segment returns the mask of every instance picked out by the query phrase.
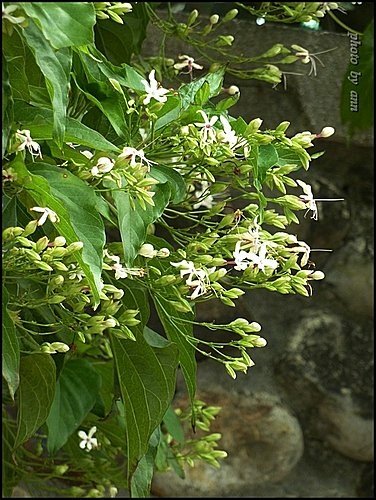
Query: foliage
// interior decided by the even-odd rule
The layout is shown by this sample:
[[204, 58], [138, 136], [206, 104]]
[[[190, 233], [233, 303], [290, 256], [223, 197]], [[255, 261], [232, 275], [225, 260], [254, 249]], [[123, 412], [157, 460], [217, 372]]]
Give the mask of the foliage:
[[[222, 91], [225, 68], [218, 64], [198, 79], [193, 77], [194, 63], [188, 55], [173, 64], [175, 76], [186, 67], [192, 80], [168, 89], [159, 84], [161, 67], [142, 73], [140, 55], [148, 21], [158, 22], [154, 4], [106, 2], [23, 2], [3, 6], [3, 343], [4, 497], [22, 480], [70, 497], [94, 497], [115, 496], [119, 488], [127, 488], [133, 496], [148, 497], [153, 471], [171, 468], [183, 476], [185, 466], [204, 460], [216, 467], [227, 452], [217, 449], [220, 433], [210, 433], [210, 424], [220, 409], [196, 400], [196, 351], [221, 363], [232, 378], [254, 365], [249, 351], [266, 345], [257, 322], [238, 318], [228, 324], [197, 323], [195, 306], [214, 299], [231, 308], [245, 291], [262, 288], [284, 294], [311, 295], [311, 282], [325, 276], [310, 267], [310, 247], [285, 228], [300, 221], [295, 212], [308, 211], [317, 219], [317, 206], [310, 186], [295, 178], [299, 169], [307, 170], [315, 156], [307, 153], [315, 139], [327, 137], [335, 131], [328, 126], [318, 133], [304, 132], [287, 137], [288, 121], [271, 130], [261, 130], [262, 119], [233, 118], [228, 111], [240, 96]], [[190, 402], [189, 408], [172, 410], [177, 371], [182, 370]], [[228, 343], [195, 338], [195, 325], [233, 333]], [[196, 46], [190, 35], [196, 13], [178, 31], [185, 41]], [[291, 51], [280, 46], [253, 60], [259, 62], [278, 54], [288, 57]], [[157, 333], [151, 329], [150, 308], [157, 312], [164, 331]], [[202, 435], [186, 439], [187, 424], [202, 431]], [[231, 40], [222, 36], [212, 43], [217, 52]], [[277, 79], [263, 77], [267, 82], [276, 83]]]

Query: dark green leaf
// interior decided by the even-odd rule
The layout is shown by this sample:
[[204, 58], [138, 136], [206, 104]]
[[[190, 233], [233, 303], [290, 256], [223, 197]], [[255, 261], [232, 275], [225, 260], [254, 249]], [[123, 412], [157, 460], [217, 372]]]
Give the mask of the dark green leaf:
[[50, 412], [47, 419], [48, 435], [47, 448], [50, 453], [55, 454], [66, 442], [71, 434], [76, 431], [95, 404], [99, 392], [101, 380], [100, 376], [90, 362], [84, 359], [75, 359], [66, 362], [57, 382], [55, 398], [52, 404]]
[[122, 16], [123, 24], [116, 23], [111, 20], [100, 20], [95, 27], [95, 32], [96, 44], [99, 49], [107, 58], [112, 64], [119, 65], [130, 62], [132, 54], [139, 54], [142, 43], [146, 36], [146, 29], [149, 19], [145, 7], [142, 3], [133, 4], [133, 11]]
[[[55, 212], [59, 216], [60, 220], [54, 224], [59, 234], [65, 237], [68, 244], [77, 241], [82, 241], [84, 245], [83, 253], [77, 252], [77, 259], [90, 285], [93, 295], [95, 304], [100, 304], [99, 293], [101, 285], [100, 279], [101, 275], [101, 262], [102, 256], [98, 256], [99, 247], [97, 242], [93, 243], [87, 233], [87, 228], [81, 214], [81, 222], [77, 221], [77, 208], [75, 208], [75, 229], [72, 224], [70, 214], [58, 197], [51, 193], [51, 189], [49, 184], [45, 178], [38, 175], [34, 175], [27, 170], [19, 156], [11, 164], [18, 176], [20, 180], [22, 179], [24, 188], [31, 196], [39, 206], [44, 207], [46, 206]], [[46, 168], [51, 167], [48, 164]], [[99, 235], [99, 226], [97, 226], [98, 230]], [[80, 234], [76, 233], [77, 230]]]
[[125, 411], [128, 467], [128, 476], [132, 475], [138, 462], [146, 453], [150, 436], [155, 429], [160, 423], [174, 395], [176, 372], [178, 360], [177, 346], [169, 342], [163, 347], [156, 347], [148, 345], [139, 328], [135, 330], [136, 341], [124, 340], [111, 336], [113, 353]]
[[55, 365], [50, 355], [36, 353], [21, 358], [20, 367], [20, 382], [18, 392], [18, 402], [17, 433], [15, 443], [15, 448], [19, 446], [33, 435], [47, 419], [55, 393], [56, 375]]
[[53, 136], [59, 146], [63, 145], [66, 123], [66, 111], [68, 103], [68, 98], [70, 74], [72, 63], [72, 53], [70, 48], [61, 48], [60, 50], [54, 51], [34, 22], [29, 19], [29, 24], [22, 32], [29, 46], [34, 53], [35, 59], [46, 80], [47, 89], [50, 95], [53, 109]]
[[9, 79], [8, 66], [4, 56], [2, 56], [2, 102], [3, 100], [2, 109], [2, 158], [4, 157], [7, 147], [10, 131], [12, 125], [13, 119], [13, 102], [12, 91]]
[[279, 157], [276, 148], [271, 144], [266, 145], [262, 145], [258, 146], [258, 164], [257, 162], [258, 169], [257, 174], [257, 178], [261, 184], [265, 181], [267, 171], [272, 167], [276, 165], [279, 159]]
[[147, 452], [139, 462], [131, 480], [131, 492], [132, 498], [148, 498], [150, 493], [151, 485], [154, 469], [154, 463], [159, 443], [161, 439], [160, 429], [158, 426], [151, 436]]
[[3, 231], [6, 227], [13, 227], [17, 226], [17, 197], [15, 196], [10, 197], [4, 193], [2, 203], [3, 203], [2, 216], [2, 227]]
[[155, 123], [155, 131], [159, 131], [169, 124], [177, 120], [180, 114], [181, 110], [181, 100], [177, 97], [169, 97], [160, 110], [157, 114], [158, 118]]
[[41, 27], [44, 36], [51, 44], [56, 49], [75, 46], [87, 45], [94, 42], [94, 35], [93, 28], [96, 21], [95, 11], [93, 3], [89, 2], [22, 2], [20, 4], [25, 11], [27, 15], [37, 20]]
[[168, 204], [171, 192], [169, 185], [166, 183], [157, 185], [153, 188], [155, 192], [153, 199], [155, 206], [147, 205], [145, 211], [135, 200], [135, 208], [133, 209], [130, 202], [130, 196], [128, 192], [114, 190], [112, 193], [118, 213], [119, 227], [123, 245], [125, 261], [127, 265], [131, 266], [141, 247], [145, 241], [148, 225], [152, 223], [160, 217], [164, 209]]
[[180, 443], [184, 443], [184, 431], [182, 427], [181, 423], [178, 417], [172, 407], [170, 406], [167, 411], [163, 419], [165, 425], [167, 430], [171, 435], [174, 439], [176, 441]]
[[225, 71], [223, 67], [217, 71], [213, 73], [209, 73], [199, 79], [188, 84], [182, 85], [179, 90], [179, 94], [182, 100], [182, 106], [183, 110], [187, 109], [195, 100], [196, 94], [206, 82], [209, 86], [209, 93], [207, 93], [207, 99], [218, 95], [222, 88], [223, 79]]
[[[22, 124], [21, 128], [25, 128], [29, 129], [34, 140], [45, 140], [52, 139], [52, 132], [53, 115], [51, 110], [38, 108], [28, 105], [22, 101], [16, 101], [14, 107], [15, 120]], [[100, 134], [96, 131], [84, 125], [77, 120], [69, 117], [66, 122], [66, 126], [65, 141], [75, 143], [101, 151], [106, 152], [119, 152], [120, 150], [115, 145], [108, 141]]]
[[152, 166], [150, 172], [151, 177], [155, 178], [161, 183], [167, 182], [171, 189], [172, 197], [171, 201], [176, 204], [184, 200], [186, 193], [186, 185], [184, 180], [180, 173], [176, 171], [173, 167], [167, 167], [160, 165], [156, 166]]
[[3, 321], [2, 344], [2, 374], [8, 386], [11, 397], [14, 399], [14, 395], [19, 385], [19, 371], [20, 359], [19, 344], [13, 322], [7, 310], [7, 306], [9, 298], [7, 289], [3, 286], [2, 291], [3, 295], [2, 310]]
[[193, 337], [193, 328], [192, 324], [185, 321], [193, 321], [193, 314], [179, 312], [179, 316], [184, 322], [175, 317], [176, 312], [173, 306], [171, 306], [170, 301], [159, 294], [153, 294], [152, 297], [156, 307], [157, 312], [168, 338], [177, 344], [179, 351], [179, 360], [190, 398], [193, 402], [196, 390], [196, 377], [197, 365], [195, 357], [195, 350], [194, 341], [188, 341], [187, 337]]

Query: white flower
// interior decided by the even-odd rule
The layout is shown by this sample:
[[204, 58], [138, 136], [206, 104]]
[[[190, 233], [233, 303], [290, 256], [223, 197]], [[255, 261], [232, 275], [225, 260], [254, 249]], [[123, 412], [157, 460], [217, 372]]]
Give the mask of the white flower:
[[97, 429], [94, 425], [89, 431], [87, 435], [86, 432], [82, 430], [78, 431], [78, 435], [81, 439], [79, 445], [81, 449], [86, 449], [87, 452], [91, 451], [93, 448], [97, 448], [98, 444], [97, 439], [93, 437]]
[[190, 297], [191, 300], [193, 300], [207, 292], [207, 289], [210, 285], [209, 274], [215, 271], [215, 267], [211, 268], [206, 271], [203, 269], [196, 269], [193, 262], [184, 260], [177, 263], [170, 262], [171, 265], [181, 268], [180, 273], [181, 278], [185, 277], [188, 273], [188, 277], [186, 279], [186, 283], [190, 288], [194, 288], [194, 290]]
[[234, 261], [235, 259], [235, 264], [234, 269], [240, 271], [246, 270], [250, 263], [248, 259], [248, 252], [241, 250], [241, 240], [236, 243], [235, 249], [233, 253]]
[[221, 142], [229, 143], [228, 144], [231, 149], [235, 147], [235, 146], [238, 142], [238, 138], [235, 133], [231, 127], [229, 122], [225, 117], [221, 115], [220, 118], [223, 127], [223, 131], [220, 131], [218, 135]]
[[307, 208], [307, 212], [311, 210], [313, 213], [311, 218], [318, 221], [318, 211], [316, 201], [343, 201], [343, 198], [339, 199], [328, 199], [314, 198], [313, 195], [311, 186], [307, 184], [300, 180], [295, 181], [302, 187], [304, 194], [299, 196], [306, 204]]
[[30, 153], [33, 157], [34, 159], [34, 156], [39, 156], [42, 160], [42, 156], [40, 146], [37, 142], [32, 139], [30, 135], [30, 130], [24, 129], [26, 130], [17, 130], [16, 137], [23, 142], [17, 147], [17, 151], [21, 151], [25, 150], [26, 147]]
[[144, 79], [141, 80], [141, 83], [144, 85], [147, 95], [143, 100], [143, 104], [149, 104], [151, 99], [153, 98], [159, 102], [163, 103], [167, 101], [165, 94], [169, 92], [166, 88], [160, 87], [158, 83], [155, 78], [155, 70], [153, 69], [149, 75], [149, 83]]
[[266, 20], [265, 22], [265, 18], [262, 17], [258, 17], [256, 20], [256, 24], [260, 26], [264, 24], [265, 24]]
[[19, 8], [19, 6], [17, 5], [9, 5], [5, 7], [2, 3], [2, 20], [6, 19], [12, 23], [13, 24], [19, 24], [25, 21], [25, 18], [21, 16], [17, 17], [10, 15], [13, 12]]
[[170, 254], [170, 250], [167, 248], [163, 247], [157, 252], [157, 256], [163, 258], [167, 258]]
[[142, 245], [138, 253], [142, 256], [148, 258], [152, 258], [156, 256], [157, 255], [157, 251], [154, 248], [152, 244], [151, 244], [146, 243]]
[[202, 110], [196, 111], [201, 114], [204, 120], [204, 123], [195, 123], [196, 126], [202, 128], [201, 133], [201, 144], [210, 144], [216, 141], [216, 134], [215, 130], [213, 126], [219, 118], [217, 116], [213, 116], [209, 119], [206, 113]]
[[195, 210], [201, 206], [203, 206], [209, 209], [212, 208], [213, 204], [214, 204], [214, 200], [213, 196], [209, 194], [209, 184], [206, 180], [201, 182], [201, 187], [200, 189], [196, 189], [194, 194], [195, 198], [199, 201], [192, 206]]
[[277, 261], [273, 259], [268, 259], [266, 256], [267, 248], [266, 250], [266, 245], [267, 244], [263, 243], [260, 248], [258, 254], [251, 252], [248, 253], [248, 259], [253, 262], [253, 263], [260, 271], [264, 271], [265, 267], [268, 267], [272, 269], [276, 269], [279, 265]]
[[180, 70], [186, 67], [187, 67], [187, 73], [192, 73], [193, 69], [199, 69], [200, 71], [204, 67], [194, 62], [194, 58], [187, 55], [179, 55], [178, 58], [183, 61], [182, 62], [174, 64], [174, 68]]
[[111, 260], [117, 262], [115, 263], [120, 263], [120, 257], [115, 255], [109, 254], [108, 250], [106, 249], [104, 249], [103, 252], [103, 256], [106, 257]]
[[302, 241], [298, 241], [296, 242], [300, 245], [297, 247], [293, 247], [291, 250], [295, 252], [302, 252], [303, 254], [301, 258], [301, 264], [300, 262], [301, 267], [305, 267], [308, 262], [310, 255], [311, 249], [309, 245], [306, 242]]
[[[94, 155], [93, 154], [93, 153], [87, 150], [83, 150], [85, 151], [81, 151], [81, 154], [85, 156], [86, 158], [90, 160]], [[67, 144], [72, 146], [70, 147], [73, 147], [72, 143], [68, 143]]]
[[91, 170], [91, 174], [95, 177], [100, 177], [104, 174], [108, 173], [109, 172], [113, 169], [114, 165], [114, 163], [110, 158], [106, 157], [100, 157], [97, 162], [97, 163]]
[[[130, 147], [128, 147], [128, 146], [123, 148], [123, 152], [119, 155], [119, 158], [130, 159], [130, 164], [132, 167], [139, 163], [143, 166], [143, 162], [145, 162], [148, 168], [148, 171], [150, 171], [150, 164], [153, 163], [157, 163], [146, 158], [143, 150], [137, 150], [136, 148]], [[140, 161], [138, 162], [137, 162], [136, 158], [138, 157]]]
[[85, 276], [81, 269], [77, 269], [77, 266], [73, 263], [68, 266], [68, 267], [73, 270], [68, 274], [68, 279], [72, 280], [76, 279], [79, 283]]
[[115, 279], [123, 279], [128, 277], [128, 275], [127, 271], [122, 265], [119, 261], [112, 266], [113, 271], [114, 269], [115, 271]]
[[55, 212], [46, 207], [42, 208], [43, 207], [33, 207], [29, 210], [42, 213], [42, 215], [38, 221], [38, 226], [39, 226], [43, 225], [46, 221], [48, 217], [52, 223], [54, 223], [59, 222], [59, 218]]

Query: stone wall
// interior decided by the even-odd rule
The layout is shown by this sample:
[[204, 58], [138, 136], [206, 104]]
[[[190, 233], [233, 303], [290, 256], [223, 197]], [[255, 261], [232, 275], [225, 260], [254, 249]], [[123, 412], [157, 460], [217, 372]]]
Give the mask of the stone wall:
[[[311, 258], [326, 275], [325, 281], [314, 283], [313, 297], [285, 296], [258, 290], [241, 298], [238, 315], [261, 323], [268, 346], [255, 352], [252, 356], [256, 363], [249, 373], [232, 382], [221, 366], [212, 361], [200, 360], [198, 374], [199, 395], [213, 404], [224, 406], [213, 430], [223, 433], [222, 447], [230, 453], [219, 472], [205, 466], [188, 470], [186, 480], [179, 479], [173, 474], [157, 475], [153, 484], [154, 495], [165, 497], [372, 497], [373, 472], [373, 342], [372, 338], [373, 296], [373, 135], [370, 130], [359, 133], [349, 141], [345, 127], [341, 124], [339, 109], [341, 85], [349, 60], [349, 38], [345, 35], [274, 25], [255, 26], [248, 21], [236, 21], [234, 50], [250, 55], [260, 53], [276, 43], [301, 45], [314, 53], [337, 48], [320, 56], [325, 66], [318, 65], [317, 77], [287, 75], [287, 89], [252, 80], [226, 79], [226, 85], [237, 84], [242, 95], [230, 114], [249, 120], [260, 116], [264, 121], [262, 128], [275, 127], [282, 121], [289, 120], [291, 134], [305, 130], [319, 132], [323, 126], [334, 126], [337, 133], [317, 146], [327, 153], [313, 162], [308, 174], [299, 173], [299, 177], [313, 185], [315, 196], [319, 198], [346, 198], [342, 203], [319, 203], [319, 222], [305, 219], [292, 230], [314, 248], [326, 248], [334, 251], [312, 253]], [[230, 321], [228, 310], [214, 306], [209, 310], [207, 305], [198, 313], [203, 320]], [[151, 29], [145, 48], [147, 54], [157, 55], [159, 35]], [[174, 57], [189, 50], [179, 42], [174, 41], [167, 45], [166, 56]], [[185, 390], [182, 381], [176, 396], [177, 405], [185, 400]], [[301, 72], [308, 71], [302, 64]]]

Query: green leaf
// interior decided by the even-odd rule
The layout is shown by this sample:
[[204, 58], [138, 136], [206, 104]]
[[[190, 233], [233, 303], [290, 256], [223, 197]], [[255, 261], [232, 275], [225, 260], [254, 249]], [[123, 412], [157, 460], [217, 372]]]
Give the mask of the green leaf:
[[137, 327], [132, 328], [136, 341], [119, 339], [111, 334], [112, 349], [125, 413], [128, 468], [128, 478], [133, 474], [138, 463], [147, 451], [149, 439], [153, 432], [160, 423], [173, 397], [174, 393], [178, 360], [178, 352], [175, 344], [167, 341], [154, 332], [148, 331], [145, 337], [141, 331], [148, 318], [148, 305], [146, 293], [142, 290], [135, 290], [131, 287], [122, 299], [124, 304], [127, 308], [140, 309], [142, 321]]
[[2, 201], [3, 205], [2, 212], [2, 227], [3, 231], [6, 227], [13, 227], [17, 226], [17, 196], [10, 197], [4, 193]]
[[68, 98], [70, 74], [72, 63], [72, 53], [70, 48], [61, 48], [60, 50], [54, 51], [34, 22], [29, 19], [29, 24], [22, 32], [25, 39], [34, 54], [36, 62], [46, 79], [47, 89], [50, 95], [53, 109], [53, 136], [59, 146], [62, 146], [64, 138], [66, 121], [66, 111], [68, 103]]
[[[64, 194], [52, 194], [50, 185], [46, 179], [39, 175], [34, 175], [28, 171], [19, 156], [11, 163], [19, 178], [20, 182], [22, 178], [24, 188], [31, 196], [35, 201], [38, 206], [44, 207], [46, 206], [55, 212], [59, 216], [60, 220], [54, 224], [59, 234], [65, 237], [68, 244], [77, 241], [81, 241], [85, 244], [82, 252], [76, 252], [77, 259], [87, 279], [92, 291], [95, 304], [99, 304], [100, 300], [99, 295], [99, 291], [101, 287], [101, 269], [102, 255], [99, 254], [99, 249], [103, 238], [99, 224], [99, 219], [92, 214], [87, 216], [91, 221], [95, 221], [96, 233], [101, 239], [99, 242], [92, 240], [91, 230], [83, 218], [77, 200], [68, 200]], [[73, 206], [73, 223], [71, 220], [71, 214], [63, 204], [63, 200], [69, 204], [71, 210]], [[65, 179], [63, 171], [61, 174], [63, 183], [66, 179], [70, 179], [69, 174]], [[45, 163], [43, 168], [49, 169], [52, 166]]]
[[96, 21], [95, 11], [93, 3], [89, 2], [21, 2], [20, 5], [25, 11], [27, 15], [37, 20], [42, 30], [44, 36], [51, 44], [56, 49], [67, 47], [86, 45], [94, 42], [94, 35], [93, 28]]
[[195, 102], [196, 95], [205, 84], [209, 84], [209, 92], [205, 91], [202, 93], [201, 98], [205, 97], [207, 100], [219, 94], [222, 88], [224, 74], [225, 72], [224, 66], [217, 71], [213, 73], [209, 73], [197, 80], [187, 84], [182, 85], [179, 89], [179, 94], [182, 100], [182, 106], [183, 110], [187, 109], [191, 104]]
[[118, 65], [125, 63], [129, 63], [133, 54], [139, 54], [142, 43], [146, 36], [146, 29], [149, 19], [145, 7], [142, 3], [134, 3], [132, 12], [127, 13], [122, 17], [123, 24], [116, 23], [111, 20], [99, 20], [95, 27], [95, 34], [96, 44], [98, 48], [107, 58], [112, 63]]
[[16, 27], [11, 36], [3, 36], [3, 49], [6, 60], [10, 63], [8, 69], [14, 99], [20, 99], [32, 104], [47, 107], [51, 107], [51, 100], [46, 87], [45, 78], [35, 61], [33, 54]]
[[3, 296], [2, 308], [3, 322], [2, 345], [2, 374], [8, 386], [11, 397], [14, 399], [14, 395], [19, 385], [19, 371], [20, 359], [19, 344], [13, 322], [7, 310], [7, 306], [9, 298], [7, 289], [3, 286], [2, 290]]
[[173, 167], [168, 167], [160, 165], [156, 166], [152, 166], [150, 172], [151, 177], [155, 178], [161, 183], [167, 182], [170, 187], [172, 196], [171, 201], [176, 204], [180, 203], [184, 200], [186, 193], [186, 185], [184, 180], [180, 173], [176, 171]]
[[154, 469], [154, 463], [161, 437], [160, 427], [157, 427], [151, 436], [147, 452], [139, 462], [131, 480], [131, 494], [132, 498], [149, 498]]
[[265, 181], [267, 171], [272, 167], [278, 163], [279, 157], [276, 149], [273, 145], [270, 144], [266, 145], [262, 145], [258, 146], [258, 160], [257, 164], [258, 168], [257, 174], [257, 178], [261, 184]]
[[184, 431], [182, 427], [181, 422], [175, 412], [173, 408], [170, 406], [167, 411], [163, 419], [165, 425], [167, 430], [171, 435], [174, 439], [176, 441], [180, 443], [184, 443]]
[[11, 128], [13, 120], [13, 103], [12, 90], [9, 79], [8, 65], [3, 55], [2, 58], [2, 99], [3, 103], [2, 108], [2, 159], [4, 156], [6, 151]]
[[123, 245], [125, 261], [127, 265], [131, 266], [140, 249], [146, 238], [148, 225], [152, 223], [159, 218], [168, 204], [170, 199], [170, 189], [169, 184], [165, 183], [157, 185], [153, 188], [155, 192], [153, 199], [155, 206], [147, 205], [145, 210], [135, 200], [135, 208], [133, 209], [130, 202], [130, 196], [128, 192], [114, 190], [112, 194], [118, 214], [119, 228], [121, 235]]
[[45, 422], [48, 416], [55, 393], [56, 375], [55, 364], [50, 355], [37, 353], [22, 357], [20, 363], [20, 382], [18, 390], [17, 434], [14, 446], [16, 448], [30, 438]]
[[117, 134], [121, 137], [127, 137], [128, 127], [128, 120], [124, 112], [126, 108], [124, 96], [115, 90], [109, 81], [109, 78], [103, 74], [99, 64], [83, 51], [79, 51], [78, 54], [84, 70], [87, 80], [86, 82], [82, 77], [75, 76], [75, 81], [79, 89], [84, 93], [86, 97], [96, 105], [108, 119]]
[[158, 117], [155, 123], [155, 131], [159, 131], [171, 123], [177, 120], [181, 112], [181, 102], [179, 98], [173, 96], [168, 98], [168, 99], [157, 113], [156, 113]]
[[55, 454], [67, 441], [70, 436], [76, 431], [95, 404], [99, 392], [101, 381], [101, 377], [88, 360], [84, 359], [75, 359], [66, 362], [61, 372], [56, 385], [56, 393], [47, 419], [48, 435], [47, 448], [50, 453]]
[[103, 250], [105, 242], [105, 231], [103, 221], [98, 212], [98, 198], [91, 186], [86, 183], [67, 170], [56, 166], [39, 162], [37, 162], [29, 167], [32, 174], [42, 177], [47, 180], [50, 192], [53, 197], [61, 202], [69, 215], [69, 220], [72, 227], [79, 240], [83, 242], [84, 246], [82, 250], [82, 259], [88, 269], [89, 267], [97, 289], [100, 287], [100, 279], [102, 270], [103, 256]]
[[[51, 110], [38, 108], [28, 105], [22, 101], [16, 101], [14, 107], [15, 120], [21, 124], [21, 128], [25, 128], [29, 129], [34, 140], [47, 140], [52, 139], [52, 134], [53, 114]], [[65, 141], [75, 143], [101, 151], [106, 152], [120, 152], [119, 148], [104, 138], [101, 134], [81, 123], [77, 120], [72, 118], [68, 118], [66, 124]]]
[[349, 65], [342, 84], [341, 99], [341, 117], [342, 123], [347, 125], [350, 136], [357, 130], [363, 130], [372, 127], [373, 123], [373, 102], [374, 42], [374, 24], [372, 20], [365, 30], [362, 37], [348, 33], [350, 47], [355, 47], [356, 52], [351, 53]]
[[153, 294], [152, 297], [159, 317], [169, 340], [177, 344], [179, 351], [179, 360], [188, 391], [192, 403], [196, 392], [196, 379], [197, 365], [195, 357], [195, 347], [193, 342], [187, 340], [187, 336], [193, 337], [193, 324], [184, 322], [187, 321], [193, 321], [193, 314], [189, 313], [183, 313], [179, 312], [178, 315], [184, 321], [180, 321], [176, 316], [176, 311], [168, 299], [159, 294]]

